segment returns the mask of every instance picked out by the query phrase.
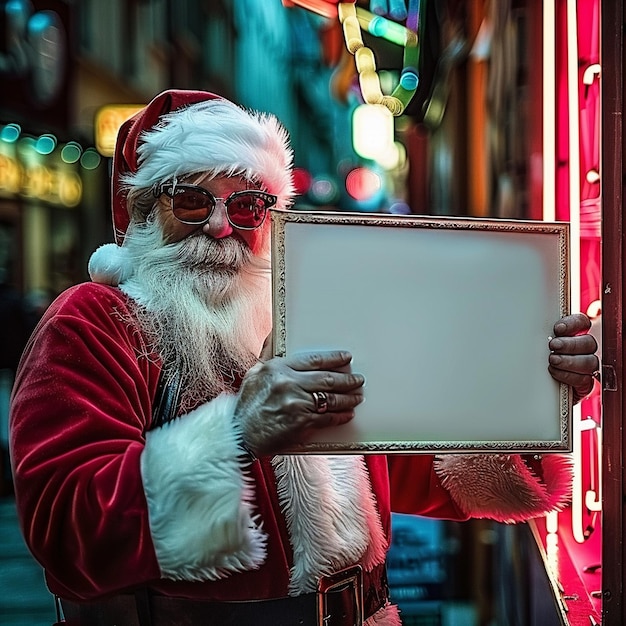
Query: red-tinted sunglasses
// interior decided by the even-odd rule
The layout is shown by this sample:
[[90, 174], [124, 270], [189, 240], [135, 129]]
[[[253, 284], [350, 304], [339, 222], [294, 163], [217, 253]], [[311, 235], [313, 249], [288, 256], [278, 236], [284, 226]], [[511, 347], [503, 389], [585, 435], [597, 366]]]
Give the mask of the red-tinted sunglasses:
[[243, 230], [254, 230], [262, 225], [267, 215], [267, 210], [277, 202], [277, 196], [258, 190], [245, 190], [234, 192], [226, 198], [217, 198], [211, 192], [200, 186], [188, 184], [180, 184], [175, 181], [155, 185], [154, 190], [155, 197], [165, 194], [169, 198], [173, 215], [181, 222], [187, 224], [200, 225], [206, 223], [210, 218], [216, 206], [218, 200], [223, 201], [226, 211], [227, 219], [233, 227]]

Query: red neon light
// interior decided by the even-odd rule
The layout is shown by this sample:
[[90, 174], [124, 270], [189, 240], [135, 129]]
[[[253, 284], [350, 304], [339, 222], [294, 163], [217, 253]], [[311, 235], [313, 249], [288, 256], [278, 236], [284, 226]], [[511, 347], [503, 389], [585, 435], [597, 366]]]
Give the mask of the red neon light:
[[298, 195], [302, 195], [308, 192], [311, 187], [312, 181], [312, 176], [306, 169], [302, 168], [294, 168], [293, 173], [293, 180], [295, 192]]
[[371, 170], [363, 167], [358, 167], [349, 172], [346, 178], [346, 190], [351, 197], [358, 201], [364, 201], [370, 199], [380, 190], [382, 183], [380, 176]]
[[[334, 19], [338, 19], [338, 13], [337, 4], [341, 1], [347, 1], [345, 0], [282, 0], [282, 4], [287, 8], [297, 6], [304, 8], [324, 17]], [[346, 0], [354, 2], [356, 0]]]

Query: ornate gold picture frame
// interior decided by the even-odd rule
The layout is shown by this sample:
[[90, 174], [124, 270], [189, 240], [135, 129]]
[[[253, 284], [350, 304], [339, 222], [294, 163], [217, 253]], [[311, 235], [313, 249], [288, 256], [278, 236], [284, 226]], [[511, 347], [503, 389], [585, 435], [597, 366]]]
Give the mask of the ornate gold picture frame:
[[297, 453], [512, 452], [554, 452], [571, 450], [571, 401], [569, 388], [554, 381], [547, 370], [548, 344], [555, 322], [569, 311], [569, 226], [565, 223], [492, 219], [423, 217], [357, 213], [272, 211], [273, 349], [277, 357], [308, 350], [341, 348], [352, 351], [352, 369], [366, 375], [365, 399], [350, 424], [318, 431], [311, 440], [292, 451]]

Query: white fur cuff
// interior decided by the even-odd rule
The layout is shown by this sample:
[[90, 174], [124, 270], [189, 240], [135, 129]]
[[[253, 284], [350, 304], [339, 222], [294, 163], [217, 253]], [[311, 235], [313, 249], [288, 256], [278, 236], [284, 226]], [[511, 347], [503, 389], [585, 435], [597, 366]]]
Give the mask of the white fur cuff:
[[382, 608], [371, 616], [365, 623], [365, 626], [402, 626], [398, 606], [391, 604], [387, 604]]
[[572, 472], [570, 457], [560, 454], [545, 454], [542, 461], [542, 476], [540, 477], [527, 465], [519, 454], [449, 454], [437, 458], [434, 467], [441, 480], [442, 484], [465, 513], [473, 517], [488, 518], [507, 523], [515, 523], [542, 516], [549, 512], [562, 509], [568, 502], [571, 490]]
[[151, 532], [156, 554], [163, 576], [174, 579], [195, 580], [213, 580], [240, 571], [258, 568], [264, 560], [266, 552], [266, 538], [252, 509], [253, 493], [251, 482], [243, 473], [243, 462], [239, 445], [240, 437], [233, 419], [236, 396], [223, 395], [160, 428], [149, 432], [141, 459], [141, 472], [148, 505]]

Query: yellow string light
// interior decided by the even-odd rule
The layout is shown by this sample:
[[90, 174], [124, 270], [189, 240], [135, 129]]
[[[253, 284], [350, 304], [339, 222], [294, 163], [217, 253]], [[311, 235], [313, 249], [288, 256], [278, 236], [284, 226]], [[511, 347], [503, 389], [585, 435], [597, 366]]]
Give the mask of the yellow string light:
[[362, 47], [356, 51], [355, 56], [356, 65], [358, 72], [370, 71], [375, 72], [376, 68], [375, 58], [372, 50], [366, 47]]
[[403, 113], [406, 106], [400, 99], [392, 95], [384, 95], [381, 101], [381, 104], [388, 108], [391, 113], [395, 116], [399, 116]]
[[341, 23], [348, 17], [357, 17], [355, 2], [340, 2], [337, 7], [338, 11], [338, 16]]
[[356, 17], [348, 16], [343, 22], [344, 37], [346, 42], [347, 47], [351, 54], [355, 54], [356, 51], [364, 46], [359, 23]]
[[395, 32], [401, 35], [405, 49], [402, 76], [403, 80], [394, 90], [391, 95], [383, 95], [379, 76], [376, 71], [376, 65], [373, 51], [364, 45], [360, 26], [371, 23], [370, 14], [355, 6], [355, 2], [339, 2], [338, 7], [338, 16], [342, 26], [347, 50], [354, 55], [361, 91], [365, 102], [369, 104], [382, 104], [395, 116], [401, 115], [413, 96], [417, 88], [417, 65], [419, 54], [417, 33], [405, 27], [393, 22]]
[[362, 71], [358, 74], [361, 91], [365, 102], [369, 104], [381, 104], [383, 101], [384, 94], [383, 94], [378, 74], [374, 71], [369, 70], [367, 71]]

